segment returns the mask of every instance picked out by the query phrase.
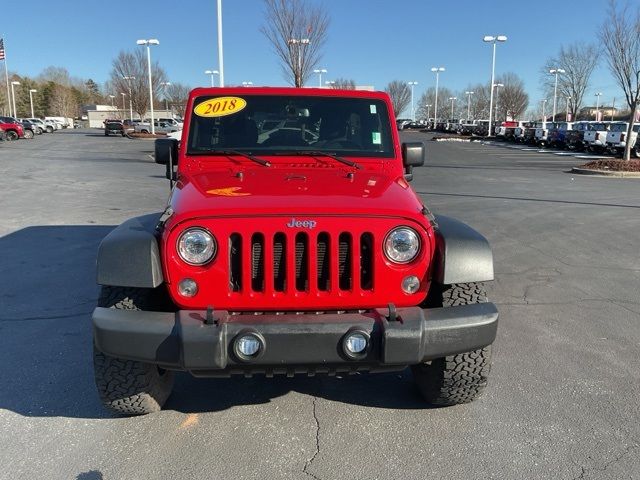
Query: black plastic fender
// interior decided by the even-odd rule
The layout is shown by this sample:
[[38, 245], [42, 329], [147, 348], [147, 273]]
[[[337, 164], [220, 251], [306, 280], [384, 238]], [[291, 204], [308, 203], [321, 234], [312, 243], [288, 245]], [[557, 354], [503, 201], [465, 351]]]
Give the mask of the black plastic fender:
[[147, 288], [156, 288], [164, 282], [160, 256], [156, 234], [156, 227], [162, 213], [155, 213], [129, 219], [110, 232], [101, 242], [98, 250], [97, 263], [97, 283], [101, 285]]
[[442, 285], [449, 284], [489, 281], [494, 279], [493, 260], [492, 250], [487, 240], [479, 233], [467, 225], [453, 218], [435, 214], [436, 252], [434, 270], [434, 279]]

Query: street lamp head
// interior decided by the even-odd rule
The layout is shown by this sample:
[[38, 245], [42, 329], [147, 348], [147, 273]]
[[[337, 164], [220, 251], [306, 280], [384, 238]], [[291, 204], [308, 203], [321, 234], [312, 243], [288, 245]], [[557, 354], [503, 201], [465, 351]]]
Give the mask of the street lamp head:
[[14, 85], [19, 85], [22, 84], [18, 81], [12, 81], [11, 84]]
[[160, 43], [158, 39], [149, 39], [148, 42], [151, 45], [159, 45]]
[[503, 35], [498, 35], [496, 38], [497, 41], [500, 42], [506, 42], [507, 40], [507, 36]]
[[109, 95], [110, 98], [115, 98], [115, 95]]
[[457, 97], [449, 97], [449, 100], [457, 100]]
[[323, 73], [327, 73], [327, 70], [325, 69], [314, 69], [313, 72], [314, 73], [318, 74]]
[[30, 89], [31, 94], [32, 93], [35, 93], [39, 90], [35, 89]]
[[504, 87], [504, 84], [500, 83], [494, 83], [493, 86], [496, 87]]
[[488, 36], [484, 36], [483, 39], [484, 42], [492, 42], [496, 40], [496, 37], [487, 35]]
[[595, 96], [601, 96], [602, 94], [602, 92], [597, 92], [599, 93], [595, 93]]
[[147, 40], [142, 39], [138, 39], [140, 40], [137, 40], [136, 44], [139, 45], [145, 45], [147, 44]]
[[465, 94], [470, 95], [474, 94], [476, 92], [470, 91], [466, 91]]
[[125, 80], [135, 80], [136, 77], [134, 76], [123, 76], [122, 78]]
[[445, 68], [443, 67], [432, 67], [431, 70], [433, 72], [441, 72], [445, 71]]
[[406, 83], [408, 84], [406, 85], [413, 86], [418, 84], [418, 82], [416, 81], [411, 81]]

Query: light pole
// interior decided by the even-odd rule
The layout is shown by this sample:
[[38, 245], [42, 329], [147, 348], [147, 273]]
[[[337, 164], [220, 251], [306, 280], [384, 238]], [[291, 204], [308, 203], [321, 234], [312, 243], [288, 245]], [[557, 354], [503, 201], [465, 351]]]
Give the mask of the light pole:
[[37, 92], [37, 90], [35, 89], [30, 89], [29, 92], [30, 100], [31, 114], [31, 118], [35, 118], [34, 111], [33, 100], [33, 96], [32, 94]]
[[222, 7], [221, 0], [217, 0], [217, 25], [218, 53], [219, 79], [220, 87], [224, 87], [224, 72], [223, 49], [222, 21]]
[[572, 98], [571, 96], [567, 96], [566, 99], [566, 112], [565, 119], [567, 122], [572, 121], [572, 115], [569, 113], [570, 101]]
[[[597, 92], [599, 93], [595, 93], [596, 99], [597, 97], [596, 104], [596, 113], [595, 117], [596, 121], [599, 121], [599, 101], [600, 97], [602, 94], [602, 92]], [[14, 101], [14, 112], [15, 110], [15, 99]]]
[[137, 40], [137, 45], [142, 45], [146, 46], [147, 52], [147, 56], [149, 88], [149, 92], [151, 115], [151, 119], [150, 123], [151, 131], [152, 135], [155, 135], [154, 115], [153, 100], [152, 73], [151, 75], [151, 64], [150, 45], [159, 45], [159, 41], [156, 39], [149, 39], [147, 40], [143, 39], [141, 40]]
[[160, 84], [163, 88], [163, 93], [165, 100], [165, 109], [168, 113], [169, 108], [168, 107], [167, 90], [167, 86], [171, 86], [172, 85], [171, 82], [161, 82]]
[[16, 104], [15, 95], [15, 91], [14, 87], [17, 85], [21, 85], [19, 81], [12, 81], [11, 84], [12, 99], [13, 109], [13, 113], [16, 119], [18, 117], [17, 114]]
[[497, 42], [506, 42], [507, 37], [503, 35], [499, 35], [495, 36], [484, 36], [483, 39], [484, 42], [493, 44], [491, 79], [490, 109], [489, 107], [489, 136], [491, 136], [492, 129], [493, 95], [493, 86], [495, 82], [495, 68], [496, 48]]
[[253, 85], [253, 82], [249, 81], [243, 81], [242, 83], [243, 87], [249, 87]]
[[542, 115], [543, 119], [542, 121], [546, 123], [546, 115], [545, 110], [546, 104], [548, 100], [546, 99], [544, 99], [541, 101], [542, 105]]
[[438, 96], [439, 76], [440, 72], [444, 72], [446, 68], [442, 67], [433, 67], [432, 66], [431, 71], [435, 73], [436, 77], [436, 88], [435, 92], [434, 113], [434, 128], [437, 123], [438, 103]]
[[322, 85], [322, 75], [323, 73], [327, 73], [327, 70], [325, 69], [314, 69], [313, 72], [319, 75], [319, 86], [321, 89]]
[[431, 104], [426, 104], [425, 106], [427, 109], [427, 127], [430, 119], [430, 107], [433, 105]]
[[217, 70], [205, 70], [204, 74], [210, 75], [211, 87], [214, 87], [214, 75], [219, 74], [219, 71]]
[[418, 82], [416, 81], [411, 81], [407, 83], [411, 88], [411, 101], [412, 121], [416, 122], [415, 121], [415, 117], [414, 100], [414, 86], [418, 84]]
[[457, 101], [457, 97], [449, 97], [449, 101], [451, 101], [451, 119], [454, 119], [454, 103], [456, 99]]
[[614, 96], [613, 99], [611, 113], [611, 121], [613, 122], [615, 110], [615, 102], [616, 100]]
[[499, 92], [499, 88], [504, 87], [504, 84], [498, 83], [492, 85], [495, 87], [496, 91], [495, 113], [495, 121], [497, 124], [498, 112], [498, 106]]
[[126, 109], [125, 98], [125, 97], [127, 94], [123, 92], [120, 92], [120, 95], [122, 95], [123, 117], [124, 117]]
[[130, 120], [133, 120], [132, 98], [132, 93], [131, 80], [135, 80], [135, 76], [124, 76], [123, 79], [127, 81], [129, 92], [129, 96], [130, 116]]
[[114, 100], [115, 99], [115, 95], [109, 95], [110, 100], [111, 98], [111, 103], [112, 109], [116, 110], [115, 109]]
[[553, 104], [553, 108], [552, 121], [556, 122], [555, 121], [556, 110], [557, 102], [557, 95], [558, 75], [566, 72], [565, 71], [565, 70], [560, 68], [556, 68], [554, 69], [550, 69], [549, 72], [550, 74], [555, 75], [554, 93]]
[[470, 109], [471, 95], [475, 94], [474, 93], [473, 91], [467, 91], [464, 93], [468, 96], [467, 121], [471, 120], [470, 119]]
[[302, 80], [303, 76], [302, 67], [302, 50], [304, 46], [310, 44], [310, 38], [301, 38], [299, 39], [291, 38], [287, 41], [289, 46], [296, 45], [297, 47], [297, 55], [296, 53], [298, 69], [296, 75], [300, 77], [297, 79], [299, 84], [295, 86], [303, 87]]

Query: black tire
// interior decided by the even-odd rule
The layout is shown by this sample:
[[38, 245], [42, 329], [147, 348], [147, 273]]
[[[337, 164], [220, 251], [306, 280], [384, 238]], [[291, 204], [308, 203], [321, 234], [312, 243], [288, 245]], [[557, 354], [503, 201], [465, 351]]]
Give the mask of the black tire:
[[[480, 395], [486, 386], [491, 364], [491, 345], [474, 351], [449, 356], [412, 366], [412, 373], [419, 389], [426, 401], [433, 405], [440, 406], [447, 406], [472, 402]], [[488, 301], [483, 283], [469, 283], [449, 285], [439, 291], [434, 297], [439, 298], [443, 307], [448, 307], [478, 303], [484, 303]]]
[[46, 129], [47, 133], [53, 133], [54, 129], [52, 126], [47, 126]]
[[[155, 365], [137, 361], [126, 360], [105, 355], [94, 347], [93, 355], [95, 380], [99, 395], [105, 407], [114, 413], [121, 415], [142, 415], [160, 411], [170, 394], [174, 383], [174, 372], [161, 369]], [[103, 286], [97, 305], [101, 307], [128, 310], [163, 310], [166, 306], [163, 291], [150, 289], [115, 287]]]
[[13, 130], [10, 130], [6, 132], [6, 140], [9, 141], [14, 141], [19, 139], [19, 136], [17, 132]]

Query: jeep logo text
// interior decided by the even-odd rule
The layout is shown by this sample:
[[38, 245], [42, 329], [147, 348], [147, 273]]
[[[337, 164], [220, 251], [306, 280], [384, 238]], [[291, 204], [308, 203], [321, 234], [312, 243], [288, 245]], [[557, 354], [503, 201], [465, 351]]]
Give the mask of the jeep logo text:
[[286, 224], [287, 227], [292, 228], [296, 227], [299, 228], [305, 228], [312, 229], [316, 227], [317, 223], [316, 221], [310, 220], [298, 220], [294, 218], [291, 218], [290, 222]]

